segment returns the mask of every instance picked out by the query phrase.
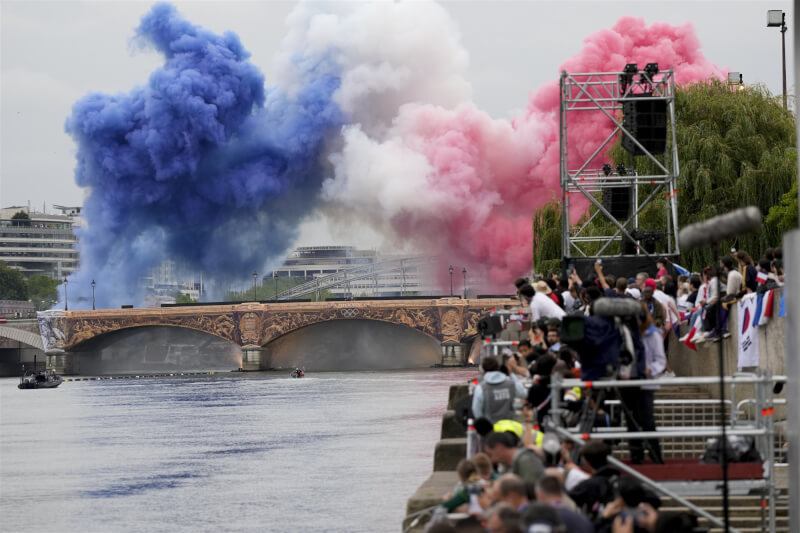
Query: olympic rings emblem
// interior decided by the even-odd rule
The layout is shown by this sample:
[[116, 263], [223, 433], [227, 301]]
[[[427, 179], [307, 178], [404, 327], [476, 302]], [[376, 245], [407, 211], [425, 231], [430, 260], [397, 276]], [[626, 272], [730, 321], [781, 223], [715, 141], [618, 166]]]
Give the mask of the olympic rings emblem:
[[346, 309], [341, 309], [340, 312], [341, 316], [345, 318], [355, 318], [359, 315], [360, 311], [359, 309], [355, 308], [344, 308]]

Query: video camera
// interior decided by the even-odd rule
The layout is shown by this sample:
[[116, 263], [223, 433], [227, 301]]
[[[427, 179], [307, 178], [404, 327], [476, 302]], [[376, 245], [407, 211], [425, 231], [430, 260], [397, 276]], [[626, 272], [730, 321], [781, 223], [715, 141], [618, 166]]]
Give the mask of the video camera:
[[637, 320], [640, 310], [640, 304], [633, 299], [603, 297], [594, 302], [592, 309], [592, 316], [570, 315], [563, 317], [560, 332], [560, 341], [578, 352], [581, 365], [581, 379], [586, 380], [596, 380], [611, 377], [625, 379], [634, 374], [643, 377], [645, 368], [643, 349], [638, 333]]
[[520, 310], [511, 310], [507, 309], [505, 310], [493, 311], [479, 318], [476, 326], [479, 335], [483, 338], [488, 338], [496, 336], [504, 330], [510, 322], [523, 322], [527, 318], [524, 312]]

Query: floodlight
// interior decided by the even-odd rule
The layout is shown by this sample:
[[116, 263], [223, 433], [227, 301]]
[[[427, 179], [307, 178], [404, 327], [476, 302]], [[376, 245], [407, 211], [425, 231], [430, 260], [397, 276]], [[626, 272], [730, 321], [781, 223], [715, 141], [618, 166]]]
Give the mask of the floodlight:
[[768, 10], [767, 15], [767, 27], [779, 27], [783, 26], [784, 20], [784, 12], [781, 10]]
[[605, 175], [605, 176], [609, 176], [611, 174], [612, 170], [612, 168], [610, 164], [607, 163], [603, 165], [602, 169]]
[[739, 72], [729, 72], [728, 75], [728, 84], [731, 85], [741, 84], [743, 81], [743, 77], [741, 73]]
[[626, 167], [621, 163], [619, 163], [616, 168], [617, 174], [619, 176], [623, 176], [627, 175]]
[[644, 70], [647, 75], [651, 78], [659, 72], [659, 68], [658, 63], [648, 63], [645, 68]]

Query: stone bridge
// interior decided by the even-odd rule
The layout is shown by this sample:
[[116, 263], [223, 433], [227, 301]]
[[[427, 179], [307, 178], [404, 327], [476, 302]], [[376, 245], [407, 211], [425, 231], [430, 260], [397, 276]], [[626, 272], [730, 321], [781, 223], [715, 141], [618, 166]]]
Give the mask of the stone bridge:
[[38, 322], [44, 349], [48, 356], [48, 366], [61, 373], [73, 373], [70, 352], [86, 342], [103, 335], [126, 329], [151, 326], [164, 326], [193, 329], [213, 335], [240, 346], [243, 351], [242, 369], [255, 370], [269, 368], [268, 350], [264, 347], [275, 339], [304, 327], [319, 323], [338, 320], [370, 320], [390, 323], [416, 330], [441, 342], [443, 364], [459, 364], [465, 359], [464, 343], [476, 334], [478, 319], [493, 308], [499, 309], [517, 304], [516, 300], [504, 298], [479, 299], [439, 298], [432, 299], [336, 301], [332, 302], [251, 303], [223, 305], [69, 311], [54, 310], [38, 313]]

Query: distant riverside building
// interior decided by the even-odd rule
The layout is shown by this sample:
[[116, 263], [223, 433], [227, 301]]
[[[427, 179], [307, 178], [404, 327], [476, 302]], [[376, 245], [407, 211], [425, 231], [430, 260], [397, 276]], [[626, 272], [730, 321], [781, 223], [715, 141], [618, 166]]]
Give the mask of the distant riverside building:
[[[72, 230], [80, 225], [80, 207], [54, 206], [62, 214], [50, 214], [33, 210], [26, 206], [13, 206], [0, 209], [0, 259], [10, 267], [18, 269], [26, 278], [32, 275], [43, 274], [59, 279], [77, 270], [79, 263], [79, 256], [77, 248], [77, 239]], [[12, 219], [19, 212], [25, 213], [29, 219]]]
[[[297, 248], [289, 254], [283, 265], [274, 271], [278, 277], [299, 277], [309, 281], [342, 271], [377, 264], [383, 261], [403, 258], [399, 256], [391, 256], [379, 255], [376, 250], [359, 250], [351, 246], [311, 246]], [[431, 294], [438, 291], [427, 280], [431, 279], [427, 272], [415, 265], [389, 272], [354, 280], [347, 284], [327, 289], [330, 293], [338, 297], [379, 296], [399, 296], [413, 294]], [[268, 287], [273, 275], [269, 273], [262, 278], [263, 286]], [[266, 294], [272, 294], [267, 289]]]

